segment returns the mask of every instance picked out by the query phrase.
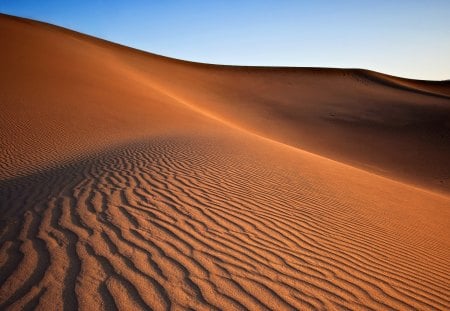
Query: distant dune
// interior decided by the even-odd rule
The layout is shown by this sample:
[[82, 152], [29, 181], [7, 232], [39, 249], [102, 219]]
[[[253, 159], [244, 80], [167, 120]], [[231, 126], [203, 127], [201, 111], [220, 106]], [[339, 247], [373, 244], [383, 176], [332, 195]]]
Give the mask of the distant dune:
[[191, 63], [143, 52], [40, 22], [0, 14], [0, 310], [97, 310], [180, 310], [450, 310], [450, 81], [435, 82], [404, 79], [360, 69], [284, 68], [226, 66]]

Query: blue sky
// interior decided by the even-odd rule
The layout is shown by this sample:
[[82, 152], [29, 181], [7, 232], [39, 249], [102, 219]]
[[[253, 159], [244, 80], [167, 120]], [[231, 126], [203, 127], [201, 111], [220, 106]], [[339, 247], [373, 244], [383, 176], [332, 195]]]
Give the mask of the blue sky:
[[177, 58], [210, 63], [250, 65], [364, 68], [404, 77], [435, 80], [450, 79], [450, 0], [392, 0], [326, 1], [322, 0], [272, 1], [229, 0], [225, 1], [120, 1], [110, 0], [72, 1], [0, 0], [0, 12], [45, 21], [143, 50]]

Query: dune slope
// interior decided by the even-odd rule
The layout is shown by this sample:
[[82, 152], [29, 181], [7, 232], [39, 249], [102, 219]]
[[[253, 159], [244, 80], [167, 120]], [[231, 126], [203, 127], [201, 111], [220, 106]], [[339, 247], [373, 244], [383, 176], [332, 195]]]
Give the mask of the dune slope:
[[446, 310], [450, 308], [450, 199], [448, 191], [450, 172], [449, 120], [450, 114], [450, 83], [407, 80], [367, 71], [305, 68], [253, 68], [206, 65], [184, 62], [137, 51], [46, 24], [0, 15], [1, 64], [0, 79], [0, 310], [102, 309], [107, 310], [246, 310]]

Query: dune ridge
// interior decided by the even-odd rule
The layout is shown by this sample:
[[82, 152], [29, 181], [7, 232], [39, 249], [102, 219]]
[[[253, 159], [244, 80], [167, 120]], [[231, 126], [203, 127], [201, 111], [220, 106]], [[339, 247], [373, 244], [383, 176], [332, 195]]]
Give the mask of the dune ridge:
[[450, 308], [450, 199], [448, 190], [450, 175], [450, 83], [402, 79], [368, 71], [309, 68], [234, 67], [191, 63], [145, 53], [39, 22], [0, 15], [1, 64], [0, 83], [0, 170], [0, 310], [92, 310], [198, 310], [446, 310]]
[[[160, 106], [156, 109], [142, 109], [143, 102], [169, 101], [176, 106], [184, 105], [203, 114], [271, 139], [394, 179], [448, 194], [450, 186], [450, 147], [448, 143], [450, 111], [450, 81], [423, 81], [398, 78], [360, 69], [284, 68], [221, 66], [184, 62], [128, 48], [49, 25], [21, 19], [11, 18], [17, 23], [12, 27], [6, 23], [3, 28], [5, 66], [2, 82], [4, 88], [14, 90], [4, 94], [5, 102], [12, 101], [16, 107], [6, 107], [3, 120], [5, 130], [28, 126], [29, 116], [8, 117], [8, 113], [16, 113], [19, 108], [30, 109], [19, 97], [17, 87], [26, 84], [28, 78], [35, 89], [23, 90], [32, 92], [36, 102], [42, 102], [41, 95], [61, 107], [77, 107], [90, 119], [97, 117], [100, 122], [111, 121], [112, 115], [124, 123], [122, 132], [107, 127], [103, 136], [116, 132], [121, 135], [142, 123], [137, 114], [161, 113], [166, 110]], [[124, 107], [118, 107], [111, 89], [137, 103], [128, 105], [127, 109], [135, 109], [125, 116], [121, 113]], [[96, 102], [97, 107], [78, 106], [73, 102], [64, 103], [61, 99], [69, 95], [82, 100]], [[5, 146], [12, 145], [15, 137], [25, 135], [14, 132], [3, 136]], [[65, 79], [60, 91], [52, 89], [56, 77]], [[58, 122], [50, 118], [72, 117], [53, 110], [48, 123]], [[27, 152], [18, 150], [7, 159], [18, 159]], [[157, 123], [171, 118], [156, 116], [147, 120]], [[90, 130], [93, 124], [80, 125], [75, 131]], [[158, 127], [154, 124], [151, 129], [139, 129], [139, 133], [153, 131]], [[106, 110], [107, 118], [100, 114], [99, 108]], [[177, 116], [184, 108], [170, 112]], [[52, 61], [35, 62], [33, 58]], [[94, 129], [104, 130], [98, 125]]]

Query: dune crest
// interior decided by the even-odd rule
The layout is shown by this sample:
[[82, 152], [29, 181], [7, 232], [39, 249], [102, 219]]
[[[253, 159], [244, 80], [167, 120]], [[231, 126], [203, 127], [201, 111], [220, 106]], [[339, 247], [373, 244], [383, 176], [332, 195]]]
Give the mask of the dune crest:
[[0, 310], [92, 310], [218, 310], [448, 310], [450, 306], [450, 196], [450, 83], [408, 80], [363, 70], [298, 68], [234, 67], [191, 63], [142, 52], [43, 23], [0, 15], [0, 126]]

